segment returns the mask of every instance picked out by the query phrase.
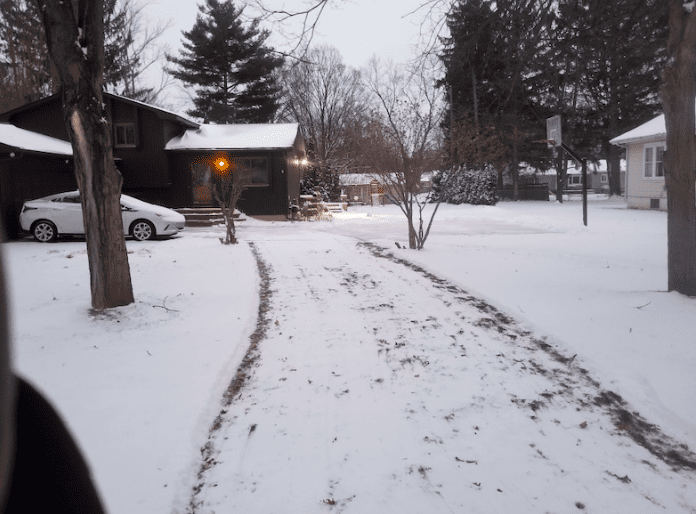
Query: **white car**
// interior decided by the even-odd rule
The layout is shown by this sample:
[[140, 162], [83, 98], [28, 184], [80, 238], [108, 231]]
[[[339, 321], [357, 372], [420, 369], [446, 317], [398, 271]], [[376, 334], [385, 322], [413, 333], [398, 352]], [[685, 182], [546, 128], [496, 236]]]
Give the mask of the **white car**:
[[[29, 232], [40, 242], [49, 242], [55, 240], [58, 235], [84, 235], [84, 230], [82, 209], [79, 191], [56, 194], [38, 199], [24, 202], [19, 221], [22, 230]], [[125, 235], [132, 235], [136, 240], [146, 240], [153, 239], [158, 236], [170, 236], [176, 234], [185, 227], [185, 217], [173, 210], [141, 201], [126, 195], [121, 195], [121, 208]]]

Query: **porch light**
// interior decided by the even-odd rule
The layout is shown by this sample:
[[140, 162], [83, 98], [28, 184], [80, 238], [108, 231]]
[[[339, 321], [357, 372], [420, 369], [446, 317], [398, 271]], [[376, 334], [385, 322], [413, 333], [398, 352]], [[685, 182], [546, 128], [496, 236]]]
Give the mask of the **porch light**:
[[294, 159], [293, 160], [293, 164], [297, 166], [307, 166], [309, 163], [308, 159], [305, 157], [301, 158], [297, 157]]

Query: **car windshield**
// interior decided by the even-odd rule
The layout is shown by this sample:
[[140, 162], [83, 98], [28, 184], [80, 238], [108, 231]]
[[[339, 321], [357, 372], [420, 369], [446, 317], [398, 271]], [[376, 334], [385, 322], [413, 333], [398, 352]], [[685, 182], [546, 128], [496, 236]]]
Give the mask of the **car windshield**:
[[142, 209], [147, 209], [152, 206], [150, 204], [126, 195], [122, 195], [120, 200], [121, 205], [135, 210]]

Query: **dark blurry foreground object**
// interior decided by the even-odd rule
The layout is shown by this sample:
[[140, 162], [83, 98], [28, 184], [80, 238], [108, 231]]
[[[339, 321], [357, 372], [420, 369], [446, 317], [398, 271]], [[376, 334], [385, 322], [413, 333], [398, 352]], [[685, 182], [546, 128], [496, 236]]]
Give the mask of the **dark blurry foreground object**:
[[4, 513], [50, 513], [99, 514], [104, 512], [86, 464], [77, 446], [57, 413], [35, 389], [21, 378], [16, 380], [17, 403], [16, 419], [16, 451], [7, 501]]
[[[12, 373], [8, 321], [8, 307], [1, 252], [0, 253], [0, 512], [7, 514], [15, 513], [78, 514], [100, 514], [104, 512], [86, 464], [78, 448], [58, 414], [33, 387]], [[4, 241], [2, 222], [0, 218], [0, 242]]]

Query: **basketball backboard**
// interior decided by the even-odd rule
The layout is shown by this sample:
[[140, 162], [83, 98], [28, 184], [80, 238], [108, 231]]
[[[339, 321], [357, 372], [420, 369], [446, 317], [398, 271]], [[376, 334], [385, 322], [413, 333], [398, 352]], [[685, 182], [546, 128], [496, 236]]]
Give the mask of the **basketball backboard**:
[[547, 136], [548, 143], [548, 148], [559, 147], [562, 143], [562, 137], [561, 116], [557, 115], [546, 120]]

